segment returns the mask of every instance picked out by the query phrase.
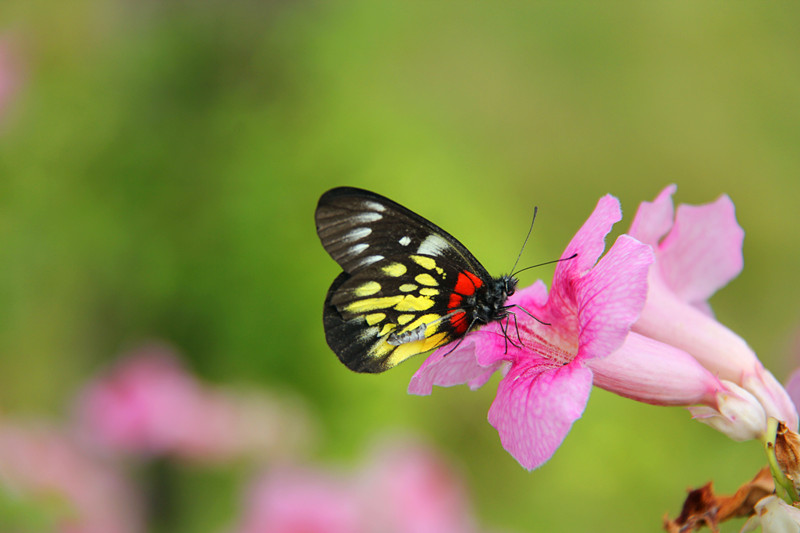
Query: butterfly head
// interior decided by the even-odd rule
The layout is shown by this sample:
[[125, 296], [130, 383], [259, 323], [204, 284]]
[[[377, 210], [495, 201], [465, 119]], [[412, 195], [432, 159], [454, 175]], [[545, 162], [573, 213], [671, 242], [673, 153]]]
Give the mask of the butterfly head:
[[479, 323], [484, 324], [506, 317], [509, 313], [506, 303], [507, 299], [515, 293], [518, 280], [514, 277], [509, 275], [505, 275], [498, 278], [493, 278], [490, 283], [485, 284], [485, 292], [481, 297], [477, 298], [475, 313], [475, 321]]
[[498, 279], [504, 284], [502, 290], [505, 295], [506, 299], [514, 294], [518, 283], [518, 279], [510, 275], [505, 275]]

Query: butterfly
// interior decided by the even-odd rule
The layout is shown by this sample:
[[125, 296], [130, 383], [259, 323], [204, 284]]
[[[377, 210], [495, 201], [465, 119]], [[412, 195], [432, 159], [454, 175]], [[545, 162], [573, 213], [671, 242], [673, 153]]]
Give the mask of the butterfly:
[[430, 221], [395, 202], [374, 192], [350, 187], [340, 187], [329, 190], [320, 197], [315, 214], [317, 232], [323, 246], [344, 271], [331, 284], [324, 302], [323, 322], [327, 343], [345, 365], [353, 371], [371, 373], [382, 372], [413, 356], [461, 339], [476, 327], [505, 318], [512, 314], [506, 302], [516, 289], [517, 279], [511, 275], [492, 277], [476, 258], [454, 237]]

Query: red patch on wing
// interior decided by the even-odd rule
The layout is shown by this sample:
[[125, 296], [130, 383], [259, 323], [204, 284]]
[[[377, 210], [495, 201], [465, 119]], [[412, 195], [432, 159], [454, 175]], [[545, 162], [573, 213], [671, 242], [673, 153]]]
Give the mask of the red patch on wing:
[[468, 326], [465, 312], [461, 311], [450, 317], [451, 324], [455, 330], [458, 334], [462, 334], [466, 332]]
[[474, 294], [479, 287], [483, 284], [482, 280], [472, 273], [468, 271], [459, 272], [454, 291], [465, 296], [470, 296]]
[[455, 293], [451, 293], [448, 305], [449, 310], [450, 309], [454, 309], [460, 307], [463, 297], [459, 294]]

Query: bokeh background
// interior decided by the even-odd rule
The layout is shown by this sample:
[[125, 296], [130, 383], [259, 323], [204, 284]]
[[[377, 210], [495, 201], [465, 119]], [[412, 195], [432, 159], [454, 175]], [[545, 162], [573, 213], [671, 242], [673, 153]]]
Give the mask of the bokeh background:
[[[325, 345], [321, 322], [321, 300], [339, 269], [320, 247], [312, 217], [319, 194], [339, 184], [370, 188], [405, 204], [455, 234], [496, 275], [509, 270], [520, 248], [535, 204], [541, 210], [521, 266], [556, 258], [603, 194], [612, 193], [622, 201], [626, 229], [639, 202], [652, 199], [668, 183], [678, 183], [677, 202], [702, 203], [728, 193], [746, 232], [744, 272], [711, 300], [719, 319], [745, 338], [781, 381], [800, 363], [796, 341], [800, 317], [798, 202], [800, 198], [800, 7], [790, 4], [664, 2], [607, 4], [402, 2], [77, 0], [69, 2], [7, 0], [0, 4], [0, 99], [0, 414], [5, 417], [67, 420], [75, 394], [118, 356], [150, 339], [168, 342], [181, 353], [188, 368], [207, 383], [279, 391], [302, 399], [319, 429], [307, 460], [341, 467], [356, 464], [375, 436], [391, 432], [415, 435], [437, 450], [463, 478], [479, 523], [499, 531], [656, 531], [664, 514], [677, 515], [686, 488], [714, 480], [717, 490], [732, 492], [764, 463], [757, 443], [736, 443], [692, 420], [684, 409], [643, 406], [595, 388], [585, 413], [551, 461], [533, 473], [525, 472], [502, 448], [486, 417], [497, 379], [475, 393], [463, 387], [435, 390], [431, 397], [411, 397], [404, 391], [421, 358], [380, 376], [356, 375], [343, 367]], [[171, 500], [150, 517], [153, 531], [218, 532], [234, 519], [247, 466], [230, 467], [160, 466], [161, 489]], [[552, 276], [551, 266], [523, 273], [522, 285]]]

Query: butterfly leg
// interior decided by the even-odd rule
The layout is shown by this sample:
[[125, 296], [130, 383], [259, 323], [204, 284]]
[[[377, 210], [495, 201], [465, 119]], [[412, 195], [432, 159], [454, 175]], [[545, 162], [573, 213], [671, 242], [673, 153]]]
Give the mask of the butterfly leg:
[[[501, 320], [500, 327], [505, 339], [505, 353], [507, 353], [508, 345], [509, 343], [513, 346], [517, 348], [522, 348], [522, 346], [515, 343], [509, 338], [508, 331], [510, 324], [511, 315], [515, 313], [509, 313], [506, 317], [505, 326]], [[516, 317], [514, 317], [515, 321], [515, 327], [517, 330], [517, 335], [521, 343], [521, 339], [519, 336], [519, 332], [516, 320]]]
[[518, 340], [521, 346], [524, 346], [524, 343], [521, 338], [518, 325], [518, 321], [515, 313], [511, 312], [510, 311], [510, 316], [514, 316], [513, 317], [515, 324], [515, 329]]

